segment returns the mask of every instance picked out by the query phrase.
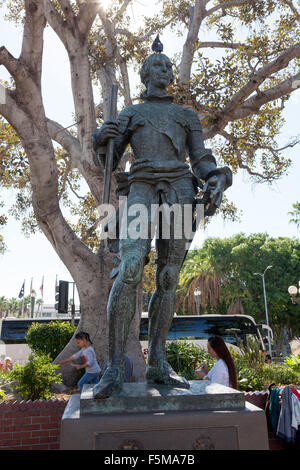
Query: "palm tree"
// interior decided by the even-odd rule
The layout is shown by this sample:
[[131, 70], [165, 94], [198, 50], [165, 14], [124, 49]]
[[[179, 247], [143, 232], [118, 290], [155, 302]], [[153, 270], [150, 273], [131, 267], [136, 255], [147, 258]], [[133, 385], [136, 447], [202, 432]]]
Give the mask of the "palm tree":
[[7, 311], [8, 309], [8, 299], [4, 296], [0, 296], [0, 313], [2, 317]]
[[35, 302], [38, 306], [38, 307], [37, 313], [39, 313], [41, 309], [41, 305], [43, 304], [43, 300], [42, 298], [38, 298]]
[[293, 209], [292, 211], [288, 212], [288, 213], [292, 218], [288, 221], [291, 223], [295, 223], [298, 229], [300, 228], [300, 202], [297, 202], [292, 205]]
[[176, 310], [181, 310], [184, 314], [186, 310], [191, 314], [196, 314], [197, 312], [194, 292], [196, 288], [199, 288], [201, 292], [200, 303], [203, 311], [207, 311], [207, 305], [210, 305], [212, 312], [217, 308], [220, 296], [220, 276], [216, 271], [210, 262], [207, 256], [199, 250], [192, 250], [189, 254], [181, 270], [177, 294], [177, 301]]
[[24, 297], [24, 312], [25, 316], [29, 316], [28, 313], [29, 313], [28, 310], [28, 305], [32, 304], [31, 303], [31, 298], [29, 294], [28, 296]]
[[21, 302], [16, 298], [10, 298], [8, 302], [8, 310], [11, 315], [13, 315], [19, 310], [21, 306]]

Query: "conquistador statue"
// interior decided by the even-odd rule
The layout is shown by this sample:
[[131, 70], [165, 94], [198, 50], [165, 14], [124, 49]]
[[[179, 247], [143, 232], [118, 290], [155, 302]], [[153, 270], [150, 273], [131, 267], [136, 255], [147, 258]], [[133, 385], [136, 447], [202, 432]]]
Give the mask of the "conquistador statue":
[[[93, 147], [105, 160], [106, 146], [109, 139], [114, 138], [114, 170], [116, 170], [128, 143], [131, 147], [134, 155], [134, 161], [126, 178], [126, 182], [122, 181], [123, 194], [127, 194], [127, 202], [128, 212], [133, 204], [143, 204], [150, 212], [151, 204], [193, 204], [202, 180], [210, 192], [207, 214], [212, 215], [221, 202], [223, 192], [232, 184], [232, 173], [228, 167], [217, 168], [216, 162], [210, 150], [204, 147], [201, 125], [197, 114], [192, 110], [173, 103], [173, 97], [167, 94], [167, 88], [173, 80], [172, 64], [169, 58], [160, 52], [155, 52], [144, 61], [140, 74], [142, 82], [146, 88], [141, 103], [127, 107], [119, 114], [118, 121], [107, 121], [93, 133]], [[149, 236], [140, 239], [124, 238], [119, 240], [120, 265], [118, 274], [111, 290], [107, 307], [109, 344], [109, 365], [99, 383], [93, 387], [94, 398], [105, 398], [122, 390], [124, 369], [124, 353], [129, 330], [136, 308], [136, 289], [142, 278], [144, 268], [151, 246], [150, 228]], [[149, 351], [146, 375], [148, 384], [163, 384], [184, 388], [190, 388], [188, 382], [176, 374], [166, 360], [165, 349], [165, 341], [174, 314], [175, 304], [175, 293], [179, 278], [179, 272], [186, 253], [186, 245], [189, 240], [184, 234], [180, 240], [172, 236], [172, 226], [170, 239], [156, 237], [156, 287], [149, 304]], [[190, 165], [185, 163], [188, 155]], [[151, 222], [149, 214], [149, 227]]]

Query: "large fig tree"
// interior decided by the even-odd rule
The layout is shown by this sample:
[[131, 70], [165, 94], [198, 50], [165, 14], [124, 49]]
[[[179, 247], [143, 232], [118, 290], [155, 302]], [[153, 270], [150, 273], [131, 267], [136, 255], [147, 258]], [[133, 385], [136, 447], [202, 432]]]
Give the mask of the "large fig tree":
[[[96, 208], [101, 202], [104, 172], [94, 155], [91, 139], [91, 132], [108, 117], [111, 83], [118, 82], [120, 92], [119, 110], [139, 99], [139, 89], [134, 90], [129, 79], [130, 70], [136, 70], [150, 51], [150, 45], [157, 33], [169, 34], [178, 39], [177, 52], [173, 59], [176, 79], [169, 92], [174, 94], [176, 102], [192, 108], [200, 115], [205, 138], [210, 140], [219, 164], [228, 164], [235, 173], [240, 169], [247, 171], [252, 179], [271, 182], [286, 173], [291, 161], [284, 156], [284, 148], [278, 148], [276, 138], [283, 122], [282, 111], [290, 95], [300, 84], [299, 60], [300, 56], [299, 29], [300, 12], [294, 0], [162, 0], [157, 2], [153, 16], [144, 18], [143, 26], [136, 27], [130, 8], [135, 0], [112, 0], [106, 9], [101, 0], [15, 0], [4, 2], [8, 9], [8, 20], [20, 22], [23, 28], [23, 39], [20, 57], [14, 57], [4, 45], [0, 49], [0, 62], [10, 74], [11, 80], [2, 84], [0, 91], [1, 138], [0, 145], [0, 168], [2, 185], [16, 188], [16, 199], [12, 206], [12, 213], [22, 219], [25, 231], [33, 231], [38, 227], [45, 235], [73, 277], [78, 289], [82, 312], [79, 328], [90, 331], [100, 364], [107, 355], [106, 305], [111, 283], [109, 274], [113, 266], [113, 259], [106, 246], [95, 237], [97, 218]], [[74, 126], [66, 129], [57, 121], [49, 119], [45, 112], [41, 83], [43, 64], [43, 39], [46, 26], [54, 30], [68, 53], [75, 113]], [[138, 328], [141, 305], [137, 305], [137, 312], [128, 345], [129, 354], [134, 357], [136, 378], [142, 380], [144, 363], [138, 340]], [[72, 354], [76, 347], [73, 338], [58, 358]], [[68, 221], [64, 211], [66, 206], [79, 221], [74, 224]], [[82, 180], [89, 190], [85, 196], [77, 194]], [[101, 99], [94, 103], [93, 84], [99, 87]], [[65, 383], [71, 383], [73, 379], [68, 368], [63, 371]], [[223, 209], [225, 214], [232, 215], [233, 207], [228, 200]], [[79, 202], [69, 198], [70, 191]], [[130, 161], [131, 154], [127, 152], [125, 157]], [[295, 140], [285, 145], [295, 145]]]

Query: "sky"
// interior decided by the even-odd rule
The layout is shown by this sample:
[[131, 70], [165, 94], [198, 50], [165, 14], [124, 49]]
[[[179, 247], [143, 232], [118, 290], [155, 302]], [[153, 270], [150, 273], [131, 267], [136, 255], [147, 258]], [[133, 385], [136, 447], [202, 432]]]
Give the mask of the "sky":
[[[252, 184], [244, 171], [240, 171], [233, 179], [233, 185], [226, 192], [228, 199], [233, 201], [242, 212], [240, 223], [224, 222], [221, 216], [215, 216], [205, 230], [196, 234], [192, 247], [200, 246], [205, 238], [214, 236], [224, 238], [242, 232], [247, 234], [261, 232], [265, 232], [274, 237], [299, 237], [299, 232], [295, 224], [290, 224], [288, 212], [292, 210], [292, 204], [300, 199], [300, 145], [288, 150], [293, 163], [286, 176], [271, 186], [264, 184]], [[56, 275], [61, 280], [73, 281], [71, 276], [44, 235], [39, 233], [26, 239], [21, 232], [20, 222], [10, 217], [9, 222], [2, 232], [8, 247], [7, 253], [0, 255], [0, 296], [17, 297], [25, 279], [25, 295], [29, 294], [30, 283], [33, 278], [33, 286], [39, 297], [39, 289], [44, 275], [44, 303], [54, 303]], [[67, 126], [73, 123], [73, 109], [68, 58], [63, 47], [52, 30], [47, 28], [45, 34], [45, 45], [43, 71], [43, 94], [47, 116]], [[294, 92], [284, 111], [286, 122], [278, 139], [279, 145], [283, 146], [292, 138], [300, 134], [299, 125], [300, 90]], [[22, 30], [3, 20], [4, 12], [0, 8], [0, 45], [5, 45], [14, 56], [19, 56], [22, 35]], [[163, 35], [162, 39], [165, 46], [165, 51], [169, 56], [180, 49], [180, 39]], [[137, 1], [135, 10], [148, 8], [149, 4], [144, 1]], [[7, 79], [8, 75], [2, 66], [0, 66], [0, 79]], [[8, 204], [12, 194], [7, 191], [4, 195]], [[138, 78], [131, 72], [132, 81]], [[207, 32], [202, 31], [203, 41]], [[75, 303], [78, 298], [75, 294]]]

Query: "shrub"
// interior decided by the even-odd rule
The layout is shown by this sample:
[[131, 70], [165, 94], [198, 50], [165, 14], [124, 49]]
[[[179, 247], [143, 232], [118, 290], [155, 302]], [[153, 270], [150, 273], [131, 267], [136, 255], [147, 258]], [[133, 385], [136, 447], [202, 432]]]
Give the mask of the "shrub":
[[11, 376], [12, 372], [10, 371], [8, 371], [4, 373], [0, 371], [0, 386], [3, 385], [4, 385], [12, 381], [12, 377]]
[[0, 388], [0, 402], [5, 400], [6, 399], [6, 395], [3, 389], [2, 391]]
[[209, 369], [213, 364], [213, 362], [209, 355], [205, 350], [200, 347], [193, 344], [190, 344], [184, 341], [175, 341], [166, 344], [166, 353], [167, 359], [172, 368], [181, 376], [189, 380], [196, 380], [195, 369], [195, 365], [205, 361]]
[[25, 366], [19, 364], [15, 364], [11, 374], [13, 378], [17, 383], [16, 388], [20, 394], [23, 400], [29, 400], [50, 399], [51, 397], [50, 387], [52, 383], [62, 383], [61, 375], [56, 372], [59, 367], [60, 366], [52, 364], [52, 358], [48, 355], [44, 355], [30, 354], [28, 362]]
[[263, 354], [257, 350], [256, 354], [252, 351], [248, 351], [244, 350], [242, 355], [232, 352], [233, 357], [237, 373], [238, 385], [240, 391], [258, 391], [267, 390], [270, 384], [274, 383], [278, 386], [292, 384], [292, 383], [296, 384], [300, 383], [300, 374], [290, 369], [284, 365], [275, 363], [265, 364]]
[[[242, 348], [242, 354], [237, 353], [233, 349], [229, 347], [230, 352], [234, 361], [237, 374], [238, 387], [240, 391], [265, 391], [272, 382], [278, 386], [291, 384], [300, 385], [300, 374], [286, 365], [274, 363], [268, 364], [264, 363], [264, 355], [255, 344], [249, 343], [246, 348]], [[213, 365], [214, 361], [205, 350], [198, 346], [182, 341], [175, 341], [166, 344], [166, 353], [168, 362], [177, 373], [189, 380], [196, 380], [195, 367], [196, 363], [205, 362], [209, 370]]]
[[292, 371], [298, 373], [300, 373], [300, 354], [296, 354], [298, 355], [292, 355], [285, 358], [285, 362], [284, 362], [287, 368]]
[[50, 355], [52, 362], [64, 348], [72, 337], [76, 329], [68, 322], [52, 322], [43, 324], [33, 323], [26, 334], [26, 340], [30, 348], [36, 353]]
[[300, 384], [300, 374], [292, 370], [288, 369], [285, 365], [281, 365], [276, 363], [272, 363], [269, 365], [265, 364], [263, 368], [263, 375], [265, 379], [265, 383], [267, 388], [273, 382], [278, 386], [292, 384]]

